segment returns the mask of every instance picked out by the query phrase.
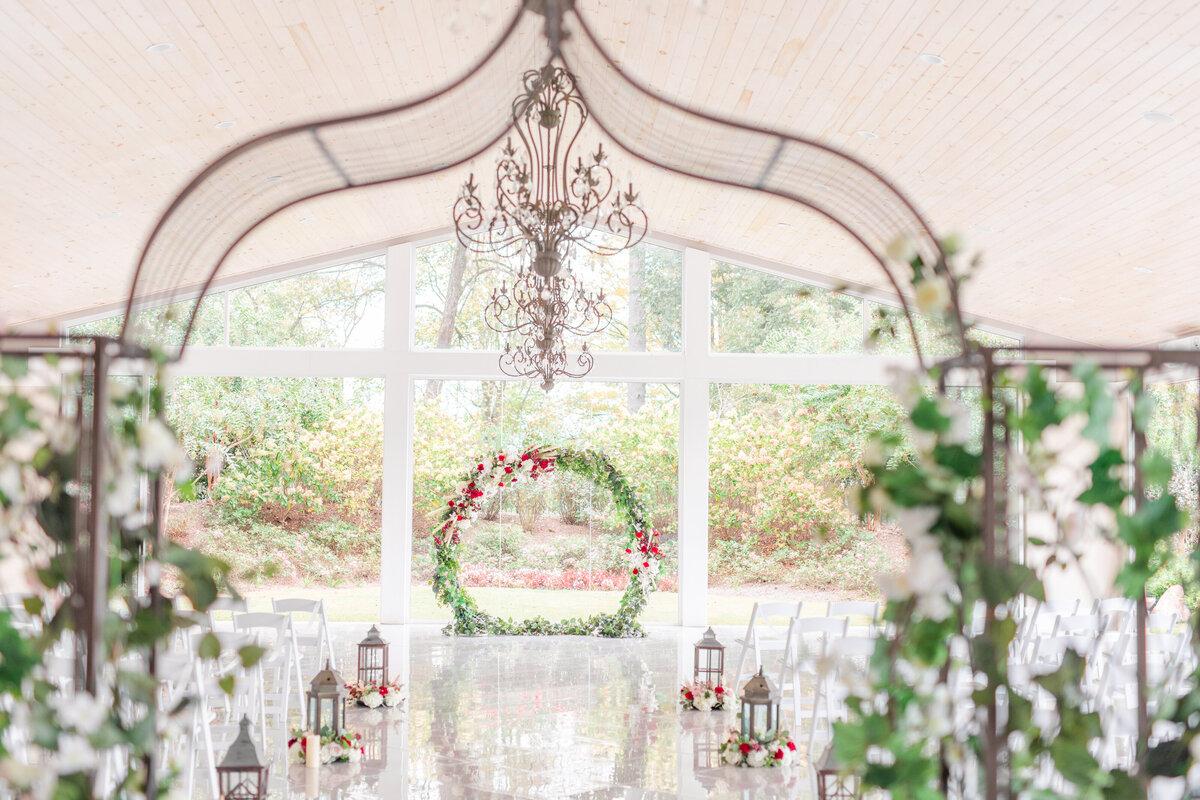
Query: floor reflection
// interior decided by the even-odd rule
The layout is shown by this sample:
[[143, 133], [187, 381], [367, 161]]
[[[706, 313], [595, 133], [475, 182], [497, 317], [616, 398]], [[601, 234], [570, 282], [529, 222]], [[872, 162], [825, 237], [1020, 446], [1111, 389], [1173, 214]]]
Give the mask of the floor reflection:
[[[384, 635], [392, 642], [391, 660], [400, 670], [409, 701], [399, 710], [353, 708], [348, 714], [349, 725], [363, 735], [366, 752], [361, 763], [326, 765], [312, 772], [304, 765], [288, 765], [282, 751], [273, 751], [273, 797], [349, 800], [386, 797], [437, 800], [452, 798], [576, 798], [580, 800], [655, 800], [659, 798], [807, 798], [813, 795], [808, 767], [752, 770], [720, 766], [719, 745], [735, 720], [734, 712], [680, 712], [676, 704], [678, 687], [691, 663], [694, 632], [667, 628], [655, 630], [644, 640], [605, 640], [577, 637], [536, 637], [444, 638], [436, 626], [389, 626]], [[343, 666], [353, 665], [351, 646], [362, 634], [355, 626], [338, 625], [334, 634], [345, 653]]]

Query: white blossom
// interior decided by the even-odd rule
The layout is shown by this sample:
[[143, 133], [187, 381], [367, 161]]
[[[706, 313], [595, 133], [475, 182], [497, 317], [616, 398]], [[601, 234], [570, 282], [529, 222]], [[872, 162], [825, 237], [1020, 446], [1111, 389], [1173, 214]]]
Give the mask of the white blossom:
[[398, 705], [403, 699], [399, 693], [393, 689], [383, 698], [384, 705], [390, 708]]
[[361, 747], [351, 747], [348, 754], [350, 763], [360, 763], [362, 759]]
[[335, 761], [346, 755], [346, 749], [339, 741], [331, 741], [327, 746], [330, 761]]
[[365, 706], [371, 709], [378, 708], [384, 701], [383, 697], [378, 691], [373, 691], [363, 696], [362, 701]]
[[886, 248], [886, 254], [889, 259], [895, 262], [905, 264], [909, 264], [916, 255], [916, 251], [912, 241], [908, 236], [899, 236], [890, 241]]
[[62, 726], [74, 729], [80, 733], [90, 735], [95, 733], [109, 716], [110, 709], [108, 705], [86, 693], [81, 692], [71, 695], [58, 695], [52, 702]]
[[917, 308], [921, 313], [940, 316], [946, 312], [950, 302], [950, 290], [945, 280], [939, 276], [934, 276], [914, 283], [914, 298]]
[[60, 774], [69, 774], [89, 770], [95, 767], [98, 761], [96, 752], [86, 737], [76, 734], [60, 733], [58, 737], [58, 745], [57, 752], [51, 760], [55, 771]]
[[152, 417], [137, 428], [137, 437], [140, 464], [149, 470], [170, 469], [177, 469], [187, 461], [186, 455], [170, 428], [158, 417]]
[[751, 749], [746, 755], [746, 759], [749, 766], [757, 768], [763, 766], [769, 759], [773, 757], [773, 754], [768, 752], [765, 748]]
[[324, 745], [319, 750], [319, 758], [321, 764], [328, 764], [332, 761], [332, 757], [329, 745]]

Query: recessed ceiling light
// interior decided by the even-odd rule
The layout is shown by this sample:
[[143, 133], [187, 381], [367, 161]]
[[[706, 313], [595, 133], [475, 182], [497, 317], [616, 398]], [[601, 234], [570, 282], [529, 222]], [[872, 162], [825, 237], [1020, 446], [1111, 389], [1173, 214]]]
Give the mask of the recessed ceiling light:
[[314, 217], [303, 217], [299, 219], [299, 223], [304, 224], [308, 224], [314, 221]]
[[876, 139], [879, 137], [874, 132], [867, 130], [859, 130], [855, 133], [860, 136], [869, 139]]
[[1149, 122], [1157, 124], [1171, 124], [1177, 121], [1172, 115], [1159, 111], [1149, 111], [1142, 115], [1143, 119]]
[[105, 213], [97, 214], [96, 217], [99, 220], [105, 220], [103, 221], [114, 219], [119, 216], [119, 212], [114, 211], [106, 212]]
[[946, 63], [944, 58], [939, 55], [931, 53], [923, 53], [918, 56], [918, 58], [922, 63], [933, 65], [941, 65]]
[[227, 129], [232, 127], [236, 125], [236, 121], [221, 121], [216, 123], [213, 127], [217, 129]]
[[264, 183], [270, 184], [275, 183], [282, 181], [282, 176], [272, 176], [265, 178]]
[[829, 186], [825, 184], [817, 182], [813, 182], [812, 186], [818, 189], [827, 191], [831, 189]]
[[971, 225], [971, 229], [979, 232], [988, 233], [993, 233], [994, 229], [988, 226], [976, 224]]
[[1070, 303], [1072, 304], [1076, 302], [1076, 299], [1065, 296], [1058, 296], [1057, 299], [1061, 302], [1066, 303]]
[[1153, 270], [1150, 268], [1142, 266], [1133, 266], [1133, 271], [1143, 274], [1152, 274]]
[[167, 52], [173, 49], [173, 45], [171, 43], [163, 42], [161, 43], [156, 43], [151, 45], [146, 48], [146, 53], [155, 54]]
[[12, 285], [12, 288], [16, 289], [17, 288], [22, 288], [30, 285], [29, 282], [20, 282]]

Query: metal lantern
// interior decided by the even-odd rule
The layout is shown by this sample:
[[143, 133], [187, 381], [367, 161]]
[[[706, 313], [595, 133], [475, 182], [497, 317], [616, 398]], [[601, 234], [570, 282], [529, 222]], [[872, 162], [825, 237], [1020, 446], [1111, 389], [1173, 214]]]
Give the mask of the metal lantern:
[[382, 686], [388, 682], [388, 643], [381, 638], [378, 628], [372, 625], [366, 637], [358, 644], [358, 683], [363, 684], [373, 684], [377, 686]]
[[250, 732], [251, 722], [245, 714], [240, 723], [240, 730], [217, 770], [221, 800], [261, 800], [266, 797], [269, 765], [263, 760], [257, 744]]
[[708, 627], [702, 638], [695, 644], [694, 655], [694, 681], [698, 683], [706, 683], [714, 687], [722, 685], [725, 647], [718, 641], [712, 627]]
[[307, 696], [308, 723], [310, 730], [321, 733], [324, 728], [328, 728], [336, 735], [342, 734], [345, 723], [345, 707], [348, 694], [342, 679], [327, 660], [326, 667], [313, 678]]
[[858, 789], [858, 779], [856, 775], [842, 773], [835, 754], [832, 741], [826, 748], [819, 760], [816, 767], [817, 789], [818, 800], [828, 800], [857, 798], [861, 796]]
[[764, 674], [761, 665], [758, 673], [749, 679], [743, 688], [740, 696], [741, 706], [741, 731], [743, 736], [752, 737], [761, 742], [767, 742], [775, 736], [779, 727], [780, 713], [780, 692]]

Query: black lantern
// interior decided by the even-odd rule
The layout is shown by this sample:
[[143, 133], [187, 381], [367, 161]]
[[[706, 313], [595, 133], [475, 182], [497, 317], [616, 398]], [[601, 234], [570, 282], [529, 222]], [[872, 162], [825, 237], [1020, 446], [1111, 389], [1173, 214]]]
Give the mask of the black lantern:
[[740, 696], [741, 706], [741, 731], [743, 736], [752, 737], [761, 742], [770, 741], [778, 732], [780, 716], [780, 692], [764, 674], [761, 665], [758, 673], [749, 679], [743, 688]]
[[240, 725], [240, 730], [221, 763], [217, 768], [221, 800], [261, 800], [266, 797], [269, 765], [263, 760], [259, 749], [250, 732], [251, 723], [247, 716], [243, 716]]
[[358, 644], [358, 683], [363, 684], [373, 684], [378, 687], [386, 684], [388, 679], [388, 643], [380, 637], [380, 633], [376, 626], [372, 625], [366, 637]]
[[824, 751], [817, 764], [816, 769], [818, 800], [827, 800], [859, 798], [858, 779], [855, 774], [846, 774], [842, 772], [836, 758], [832, 741]]
[[311, 730], [319, 734], [327, 727], [335, 736], [342, 734], [345, 723], [345, 703], [348, 693], [341, 678], [327, 660], [326, 667], [313, 678], [307, 696], [308, 725]]
[[713, 628], [709, 627], [701, 639], [695, 644], [694, 657], [694, 682], [699, 683], [706, 683], [714, 687], [722, 685], [725, 647], [717, 640]]

